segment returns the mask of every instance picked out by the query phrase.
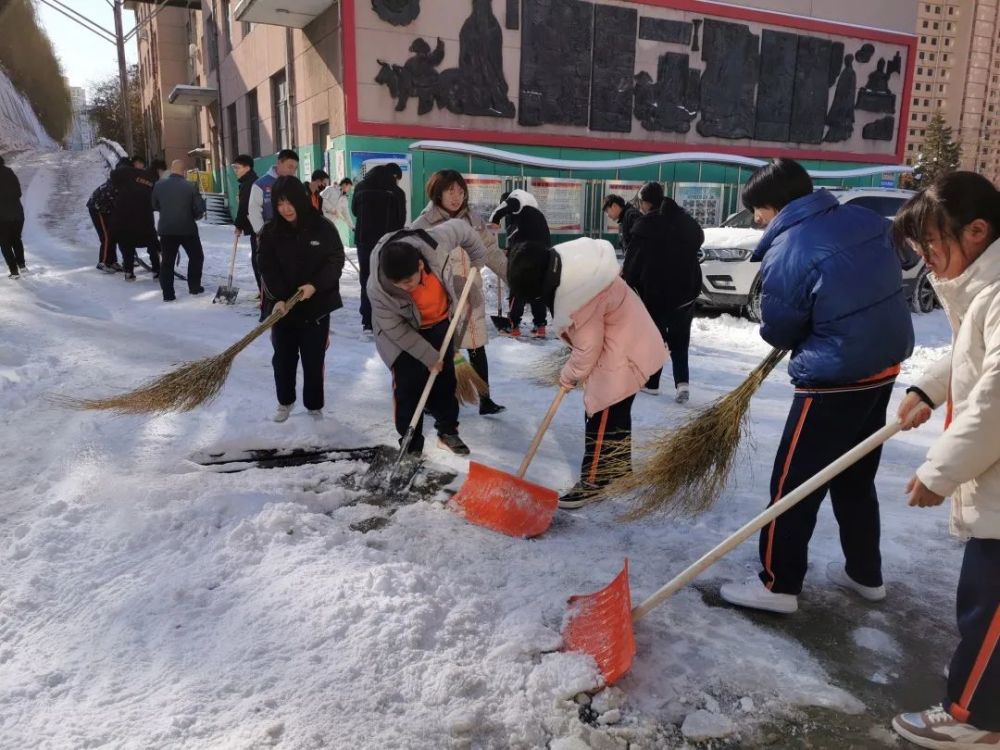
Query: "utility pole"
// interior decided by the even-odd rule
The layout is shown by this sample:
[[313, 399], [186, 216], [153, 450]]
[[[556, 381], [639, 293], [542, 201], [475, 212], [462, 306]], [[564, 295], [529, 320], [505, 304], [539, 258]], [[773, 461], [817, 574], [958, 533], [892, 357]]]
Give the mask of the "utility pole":
[[118, 61], [125, 134], [125, 149], [131, 157], [134, 153], [133, 148], [133, 140], [132, 121], [128, 95], [128, 77], [125, 54], [125, 44], [122, 19], [122, 0], [114, 0], [113, 5], [115, 33]]

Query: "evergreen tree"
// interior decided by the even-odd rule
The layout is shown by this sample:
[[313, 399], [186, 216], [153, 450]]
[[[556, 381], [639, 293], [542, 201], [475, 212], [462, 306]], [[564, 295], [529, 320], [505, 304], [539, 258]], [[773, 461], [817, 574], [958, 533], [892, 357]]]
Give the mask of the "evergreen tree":
[[928, 187], [939, 176], [955, 171], [959, 168], [961, 157], [961, 145], [953, 140], [952, 128], [947, 126], [941, 113], [938, 111], [933, 114], [926, 131], [926, 139], [917, 157], [913, 175], [916, 188]]

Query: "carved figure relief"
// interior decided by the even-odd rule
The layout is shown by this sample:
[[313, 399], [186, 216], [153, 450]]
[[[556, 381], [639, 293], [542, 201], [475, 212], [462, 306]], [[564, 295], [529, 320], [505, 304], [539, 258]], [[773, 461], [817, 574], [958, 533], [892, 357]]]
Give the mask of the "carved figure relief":
[[844, 68], [839, 77], [833, 101], [826, 118], [828, 129], [824, 138], [825, 142], [839, 142], [848, 140], [853, 136], [855, 119], [854, 107], [857, 84], [856, 73], [853, 68], [854, 56], [849, 54], [844, 57]]
[[890, 115], [874, 121], [864, 126], [863, 131], [863, 138], [871, 140], [892, 141], [895, 135], [895, 117]]
[[872, 59], [876, 48], [870, 43], [864, 43], [855, 54], [855, 58], [859, 63], [866, 64]]
[[880, 58], [874, 71], [869, 74], [866, 85], [858, 92], [856, 105], [857, 109], [870, 112], [885, 114], [894, 114], [896, 106], [896, 97], [889, 88], [889, 81], [892, 73], [888, 70], [885, 58]]
[[759, 38], [745, 25], [706, 19], [703, 27], [702, 58], [706, 64], [700, 87], [700, 108], [703, 114], [697, 125], [697, 132], [704, 137], [719, 137], [731, 139], [751, 138], [754, 131], [756, 90], [759, 71]]
[[635, 76], [635, 115], [645, 130], [653, 131], [687, 133], [698, 113], [699, 97], [698, 85], [700, 80], [699, 71], [689, 69], [689, 55], [677, 53], [666, 53], [659, 58], [656, 82], [645, 70]]
[[406, 26], [416, 19], [420, 11], [420, 0], [372, 0], [372, 8], [381, 20], [396, 26]]
[[633, 127], [633, 78], [635, 66], [638, 13], [636, 9], [609, 5], [595, 5], [594, 48], [591, 74], [592, 80], [590, 103], [590, 130], [606, 132], [631, 132]]

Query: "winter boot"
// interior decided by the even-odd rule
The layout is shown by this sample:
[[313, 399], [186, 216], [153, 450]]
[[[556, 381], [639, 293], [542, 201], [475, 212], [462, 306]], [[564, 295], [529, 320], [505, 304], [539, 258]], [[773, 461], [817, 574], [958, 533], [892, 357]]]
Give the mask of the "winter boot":
[[546, 339], [546, 326], [542, 326], [537, 326], [532, 329], [532, 334], [533, 338], [540, 339]]
[[598, 486], [594, 484], [580, 481], [570, 491], [560, 497], [558, 501], [558, 507], [561, 509], [571, 510], [580, 508], [592, 502]]
[[501, 413], [506, 410], [506, 407], [498, 404], [493, 401], [490, 396], [486, 395], [481, 397], [479, 403], [479, 415], [492, 415]]
[[755, 576], [744, 583], [732, 583], [724, 584], [720, 590], [721, 598], [727, 602], [738, 606], [784, 614], [790, 614], [797, 611], [797, 596], [789, 594], [774, 593], [767, 589], [759, 578]]
[[273, 421], [277, 423], [283, 423], [288, 419], [292, 410], [292, 404], [286, 405], [279, 404], [273, 417]]
[[319, 421], [323, 419], [323, 409], [309, 409], [307, 414], [315, 420]]
[[470, 450], [467, 445], [463, 442], [457, 433], [453, 434], [442, 434], [438, 434], [438, 447], [449, 451], [460, 456], [466, 456], [470, 454]]
[[675, 398], [675, 402], [679, 404], [683, 404], [688, 402], [690, 395], [689, 385], [686, 383], [677, 384]]
[[134, 273], [125, 273], [124, 278], [125, 281], [129, 282], [133, 282], [137, 279], [136, 278]]
[[1000, 732], [992, 732], [978, 729], [971, 725], [959, 722], [947, 712], [939, 704], [919, 713], [906, 713], [898, 715], [892, 720], [892, 727], [899, 735], [920, 747], [941, 750], [953, 748], [957, 750], [973, 750], [979, 748], [1000, 748]]
[[871, 602], [883, 601], [886, 597], [886, 589], [884, 585], [871, 587], [860, 584], [848, 575], [844, 566], [837, 562], [830, 562], [826, 568], [826, 572], [828, 580], [839, 587], [855, 592], [863, 598]]
[[19, 273], [10, 273], [9, 275], [9, 279], [17, 280], [21, 279], [21, 277]]

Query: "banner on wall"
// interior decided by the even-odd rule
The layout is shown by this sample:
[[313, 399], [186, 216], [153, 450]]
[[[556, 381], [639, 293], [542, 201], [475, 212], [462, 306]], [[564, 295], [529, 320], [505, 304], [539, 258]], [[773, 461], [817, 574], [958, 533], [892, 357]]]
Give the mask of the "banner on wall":
[[350, 151], [350, 176], [355, 185], [363, 179], [371, 169], [382, 164], [394, 163], [399, 166], [403, 176], [398, 185], [405, 192], [407, 205], [406, 209], [408, 218], [411, 214], [412, 168], [410, 156], [404, 153], [363, 151]]
[[550, 231], [554, 234], [582, 234], [584, 221], [586, 185], [585, 181], [568, 178], [552, 178], [530, 177], [528, 181], [528, 191], [534, 195], [539, 205], [540, 210], [546, 218]]
[[468, 200], [470, 208], [482, 216], [486, 221], [499, 203], [504, 189], [505, 180], [503, 176], [470, 174], [465, 176], [468, 189]]
[[[626, 203], [632, 203], [641, 188], [645, 183], [640, 181], [616, 180], [606, 180], [604, 183], [604, 197], [611, 194], [616, 194], [623, 198]], [[619, 224], [608, 218], [605, 213], [603, 221], [604, 225], [603, 232], [613, 234], [619, 232]]]
[[724, 190], [725, 186], [721, 183], [677, 183], [675, 187], [674, 200], [698, 221], [702, 227], [716, 227], [721, 224], [724, 204]]

